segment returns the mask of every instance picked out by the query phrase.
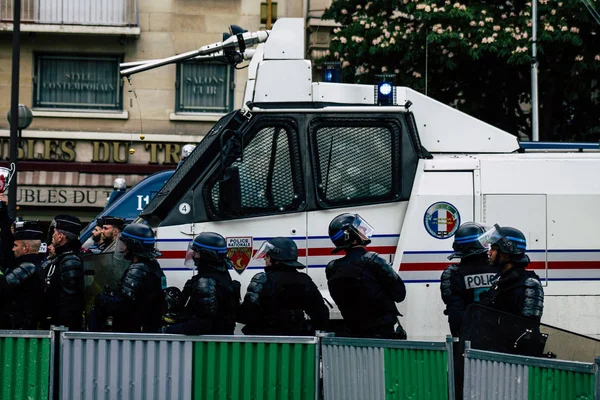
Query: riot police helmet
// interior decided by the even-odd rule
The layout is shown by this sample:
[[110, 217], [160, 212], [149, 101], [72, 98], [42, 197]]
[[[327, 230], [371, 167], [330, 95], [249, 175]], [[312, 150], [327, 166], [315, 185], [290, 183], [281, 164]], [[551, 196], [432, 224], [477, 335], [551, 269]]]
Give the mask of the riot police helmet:
[[330, 222], [328, 231], [330, 239], [336, 247], [331, 253], [336, 253], [344, 249], [348, 249], [356, 245], [367, 245], [371, 242], [370, 238], [374, 232], [374, 228], [358, 214], [344, 213], [336, 217]]
[[146, 225], [139, 223], [132, 223], [125, 227], [119, 236], [114, 255], [116, 259], [128, 258], [132, 255], [144, 258], [154, 259], [160, 256], [162, 254], [155, 248], [156, 240], [154, 234], [151, 228]]
[[260, 259], [264, 258], [268, 255], [272, 262], [298, 269], [302, 269], [306, 267], [298, 261], [298, 249], [296, 243], [291, 239], [283, 237], [276, 237], [272, 239], [264, 242], [254, 256], [254, 259]]
[[487, 252], [487, 248], [479, 241], [479, 237], [486, 232], [486, 229], [481, 225], [475, 222], [466, 222], [461, 224], [454, 236], [453, 248], [454, 252], [448, 257], [449, 260], [456, 258], [460, 259], [475, 255], [483, 254]]
[[508, 254], [512, 262], [518, 263], [529, 262], [529, 259], [525, 253], [527, 249], [527, 243], [525, 235], [518, 229], [511, 227], [501, 227], [496, 223], [493, 228], [490, 229], [480, 236], [479, 240], [482, 245], [488, 248], [492, 246], [497, 246], [498, 252]]
[[210, 232], [203, 232], [195, 237], [194, 240], [189, 243], [184, 263], [188, 268], [195, 269], [201, 261], [211, 265], [222, 264], [227, 256], [227, 246], [225, 238], [218, 233]]

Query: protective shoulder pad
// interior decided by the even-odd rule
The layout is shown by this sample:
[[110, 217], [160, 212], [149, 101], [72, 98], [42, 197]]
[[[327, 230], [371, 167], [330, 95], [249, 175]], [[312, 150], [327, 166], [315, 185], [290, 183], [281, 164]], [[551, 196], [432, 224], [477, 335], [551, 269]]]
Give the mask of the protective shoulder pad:
[[83, 265], [81, 259], [73, 254], [69, 254], [61, 259], [59, 266], [62, 274], [71, 274], [76, 271], [83, 271]]
[[362, 256], [362, 260], [367, 263], [369, 263], [381, 265], [389, 265], [383, 258], [379, 256], [379, 254], [375, 252], [369, 251]]
[[152, 273], [150, 267], [143, 263], [133, 263], [127, 270], [122, 280], [121, 293], [126, 296], [134, 300], [136, 300], [144, 294], [147, 284], [147, 276]]
[[537, 277], [528, 276], [524, 283], [525, 288], [522, 314], [526, 317], [535, 319], [539, 321], [541, 319], [543, 311], [544, 293], [541, 283]]
[[150, 266], [149, 266], [144, 263], [132, 263], [128, 269], [129, 272], [136, 273], [143, 272], [147, 274], [151, 272], [152, 272]]
[[441, 276], [441, 283], [440, 288], [443, 302], [448, 304], [452, 295], [451, 282], [452, 275], [459, 271], [458, 265], [454, 264], [451, 264], [444, 270]]
[[399, 279], [399, 275], [394, 271], [390, 264], [380, 257], [378, 253], [372, 252], [368, 252], [363, 255], [362, 260], [362, 264], [370, 270], [377, 276], [384, 280], [394, 282]]
[[17, 286], [21, 284], [35, 273], [36, 269], [35, 264], [27, 262], [22, 263], [6, 275], [6, 282], [10, 285]]
[[262, 272], [255, 275], [252, 279], [248, 287], [246, 295], [244, 299], [253, 303], [258, 303], [259, 296], [263, 292], [268, 281], [268, 277], [266, 273]]
[[201, 277], [195, 281], [192, 291], [192, 293], [200, 298], [210, 298], [216, 296], [217, 288], [217, 282], [214, 278], [208, 277]]

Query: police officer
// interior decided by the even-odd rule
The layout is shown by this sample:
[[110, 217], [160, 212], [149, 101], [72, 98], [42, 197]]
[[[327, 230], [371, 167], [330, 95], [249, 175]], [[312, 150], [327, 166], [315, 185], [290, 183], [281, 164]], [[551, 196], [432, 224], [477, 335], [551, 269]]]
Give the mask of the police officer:
[[181, 317], [182, 322], [167, 327], [164, 332], [192, 335], [212, 334], [217, 335], [229, 335], [234, 333], [236, 313], [240, 302], [240, 282], [232, 280], [228, 270], [233, 268], [231, 261], [227, 257], [227, 247], [225, 238], [214, 232], [204, 232], [199, 235], [190, 243], [186, 254], [185, 265], [189, 268], [198, 270], [198, 274], [191, 279], [187, 281], [178, 302], [178, 308], [183, 310]]
[[100, 246], [102, 243], [102, 232], [103, 228], [100, 224], [102, 220], [100, 219], [99, 219], [91, 234], [92, 244], [87, 248], [86, 252], [88, 253], [97, 254], [101, 252]]
[[504, 312], [523, 317], [539, 322], [543, 312], [544, 292], [539, 278], [536, 273], [525, 269], [530, 261], [526, 253], [526, 238], [520, 230], [510, 227], [501, 227], [496, 224], [492, 229], [482, 235], [480, 239], [484, 244], [488, 244], [490, 248], [488, 253], [491, 264], [498, 272], [494, 279], [491, 289], [486, 293], [482, 295], [482, 304]]
[[447, 258], [451, 260], [456, 258], [460, 259], [460, 264], [452, 264], [447, 267], [441, 276], [441, 283], [440, 287], [442, 299], [446, 305], [445, 313], [448, 317], [451, 333], [454, 338], [459, 336], [464, 313], [467, 306], [480, 300], [480, 295], [491, 287], [492, 278], [496, 275], [496, 271], [489, 263], [487, 252], [487, 248], [482, 245], [478, 239], [485, 232], [485, 228], [476, 222], [464, 222], [455, 233], [453, 247], [454, 252]]
[[99, 222], [102, 226], [101, 242], [98, 246], [98, 249], [102, 252], [106, 252], [110, 245], [118, 239], [120, 233], [123, 229], [125, 224], [125, 220], [119, 217], [105, 216]]
[[166, 286], [166, 278], [156, 258], [161, 254], [155, 247], [155, 237], [151, 228], [143, 224], [135, 223], [126, 226], [119, 236], [113, 256], [118, 260], [126, 259], [131, 261], [131, 264], [124, 273], [118, 286], [116, 293], [101, 293], [96, 297], [95, 302], [96, 325], [98, 329], [125, 332], [155, 332], [160, 329], [164, 298], [163, 290]]
[[8, 213], [8, 200], [5, 193], [0, 193], [0, 270], [2, 271], [15, 265], [14, 256], [12, 249], [14, 242], [14, 238], [13, 233], [14, 229], [13, 224], [13, 220]]
[[[307, 274], [299, 272], [306, 267], [298, 261], [298, 249], [293, 240], [282, 237], [276, 237], [264, 243], [254, 256], [255, 260], [265, 258], [265, 271], [254, 276], [249, 285], [238, 316], [238, 322], [246, 324], [242, 330], [244, 334], [253, 335], [313, 335], [315, 330], [325, 330], [329, 317], [329, 311], [318, 288]], [[310, 318], [310, 324], [305, 318], [305, 312]]]
[[189, 156], [193, 151], [195, 149], [195, 145], [189, 144], [187, 144], [182, 147], [180, 156], [180, 160], [177, 166], [177, 168], [179, 168]]
[[48, 234], [48, 241], [53, 245], [55, 254], [45, 269], [45, 314], [41, 323], [42, 327], [47, 329], [52, 325], [62, 325], [67, 327], [71, 330], [83, 330], [84, 290], [84, 271], [80, 248], [79, 233], [82, 227], [80, 220], [76, 217], [69, 215], [57, 215], [52, 222]]
[[326, 268], [326, 275], [330, 293], [340, 310], [346, 326], [345, 336], [391, 338], [395, 337], [394, 325], [397, 321], [399, 314], [395, 303], [403, 301], [406, 295], [404, 283], [399, 276], [384, 259], [374, 252], [368, 252], [365, 246], [372, 242], [369, 238], [375, 230], [359, 215], [346, 213], [338, 216], [332, 220], [329, 226], [329, 235], [335, 247], [333, 253], [345, 251], [345, 256], [339, 259], [331, 261]]
[[39, 251], [43, 236], [38, 221], [34, 222], [17, 222], [15, 227], [13, 252], [15, 257], [15, 264], [5, 270], [3, 275], [0, 275], [0, 329], [36, 329], [43, 295], [44, 280], [41, 266], [43, 255]]

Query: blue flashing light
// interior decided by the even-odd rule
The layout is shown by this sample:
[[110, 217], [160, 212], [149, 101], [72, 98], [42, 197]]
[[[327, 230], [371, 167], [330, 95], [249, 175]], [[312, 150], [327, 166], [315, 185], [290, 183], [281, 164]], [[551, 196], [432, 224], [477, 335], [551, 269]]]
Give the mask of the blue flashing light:
[[323, 77], [323, 81], [325, 82], [334, 83], [338, 83], [341, 81], [340, 76], [340, 72], [339, 68], [333, 67], [328, 67], [324, 70]]
[[394, 104], [394, 95], [393, 84], [388, 81], [382, 81], [377, 84], [377, 105], [388, 106]]

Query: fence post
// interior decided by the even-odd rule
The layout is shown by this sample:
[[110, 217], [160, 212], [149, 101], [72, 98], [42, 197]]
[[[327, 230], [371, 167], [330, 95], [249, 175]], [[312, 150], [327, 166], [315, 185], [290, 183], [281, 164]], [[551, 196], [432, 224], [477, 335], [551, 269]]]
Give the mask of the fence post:
[[61, 333], [68, 331], [68, 328], [64, 326], [56, 326], [52, 325], [50, 328], [52, 332], [50, 355], [51, 360], [50, 373], [50, 392], [49, 397], [54, 400], [60, 400], [61, 360]]
[[315, 400], [319, 400], [324, 398], [323, 385], [323, 372], [322, 353], [322, 339], [326, 337], [334, 337], [336, 333], [331, 333], [323, 331], [316, 331], [315, 335], [318, 339], [316, 354], [316, 386]]
[[446, 338], [447, 360], [448, 364], [448, 394], [449, 400], [455, 400], [455, 381], [454, 358], [454, 339], [451, 335], [447, 335]]
[[600, 400], [600, 357], [595, 357], [594, 378], [594, 399], [599, 400]]

